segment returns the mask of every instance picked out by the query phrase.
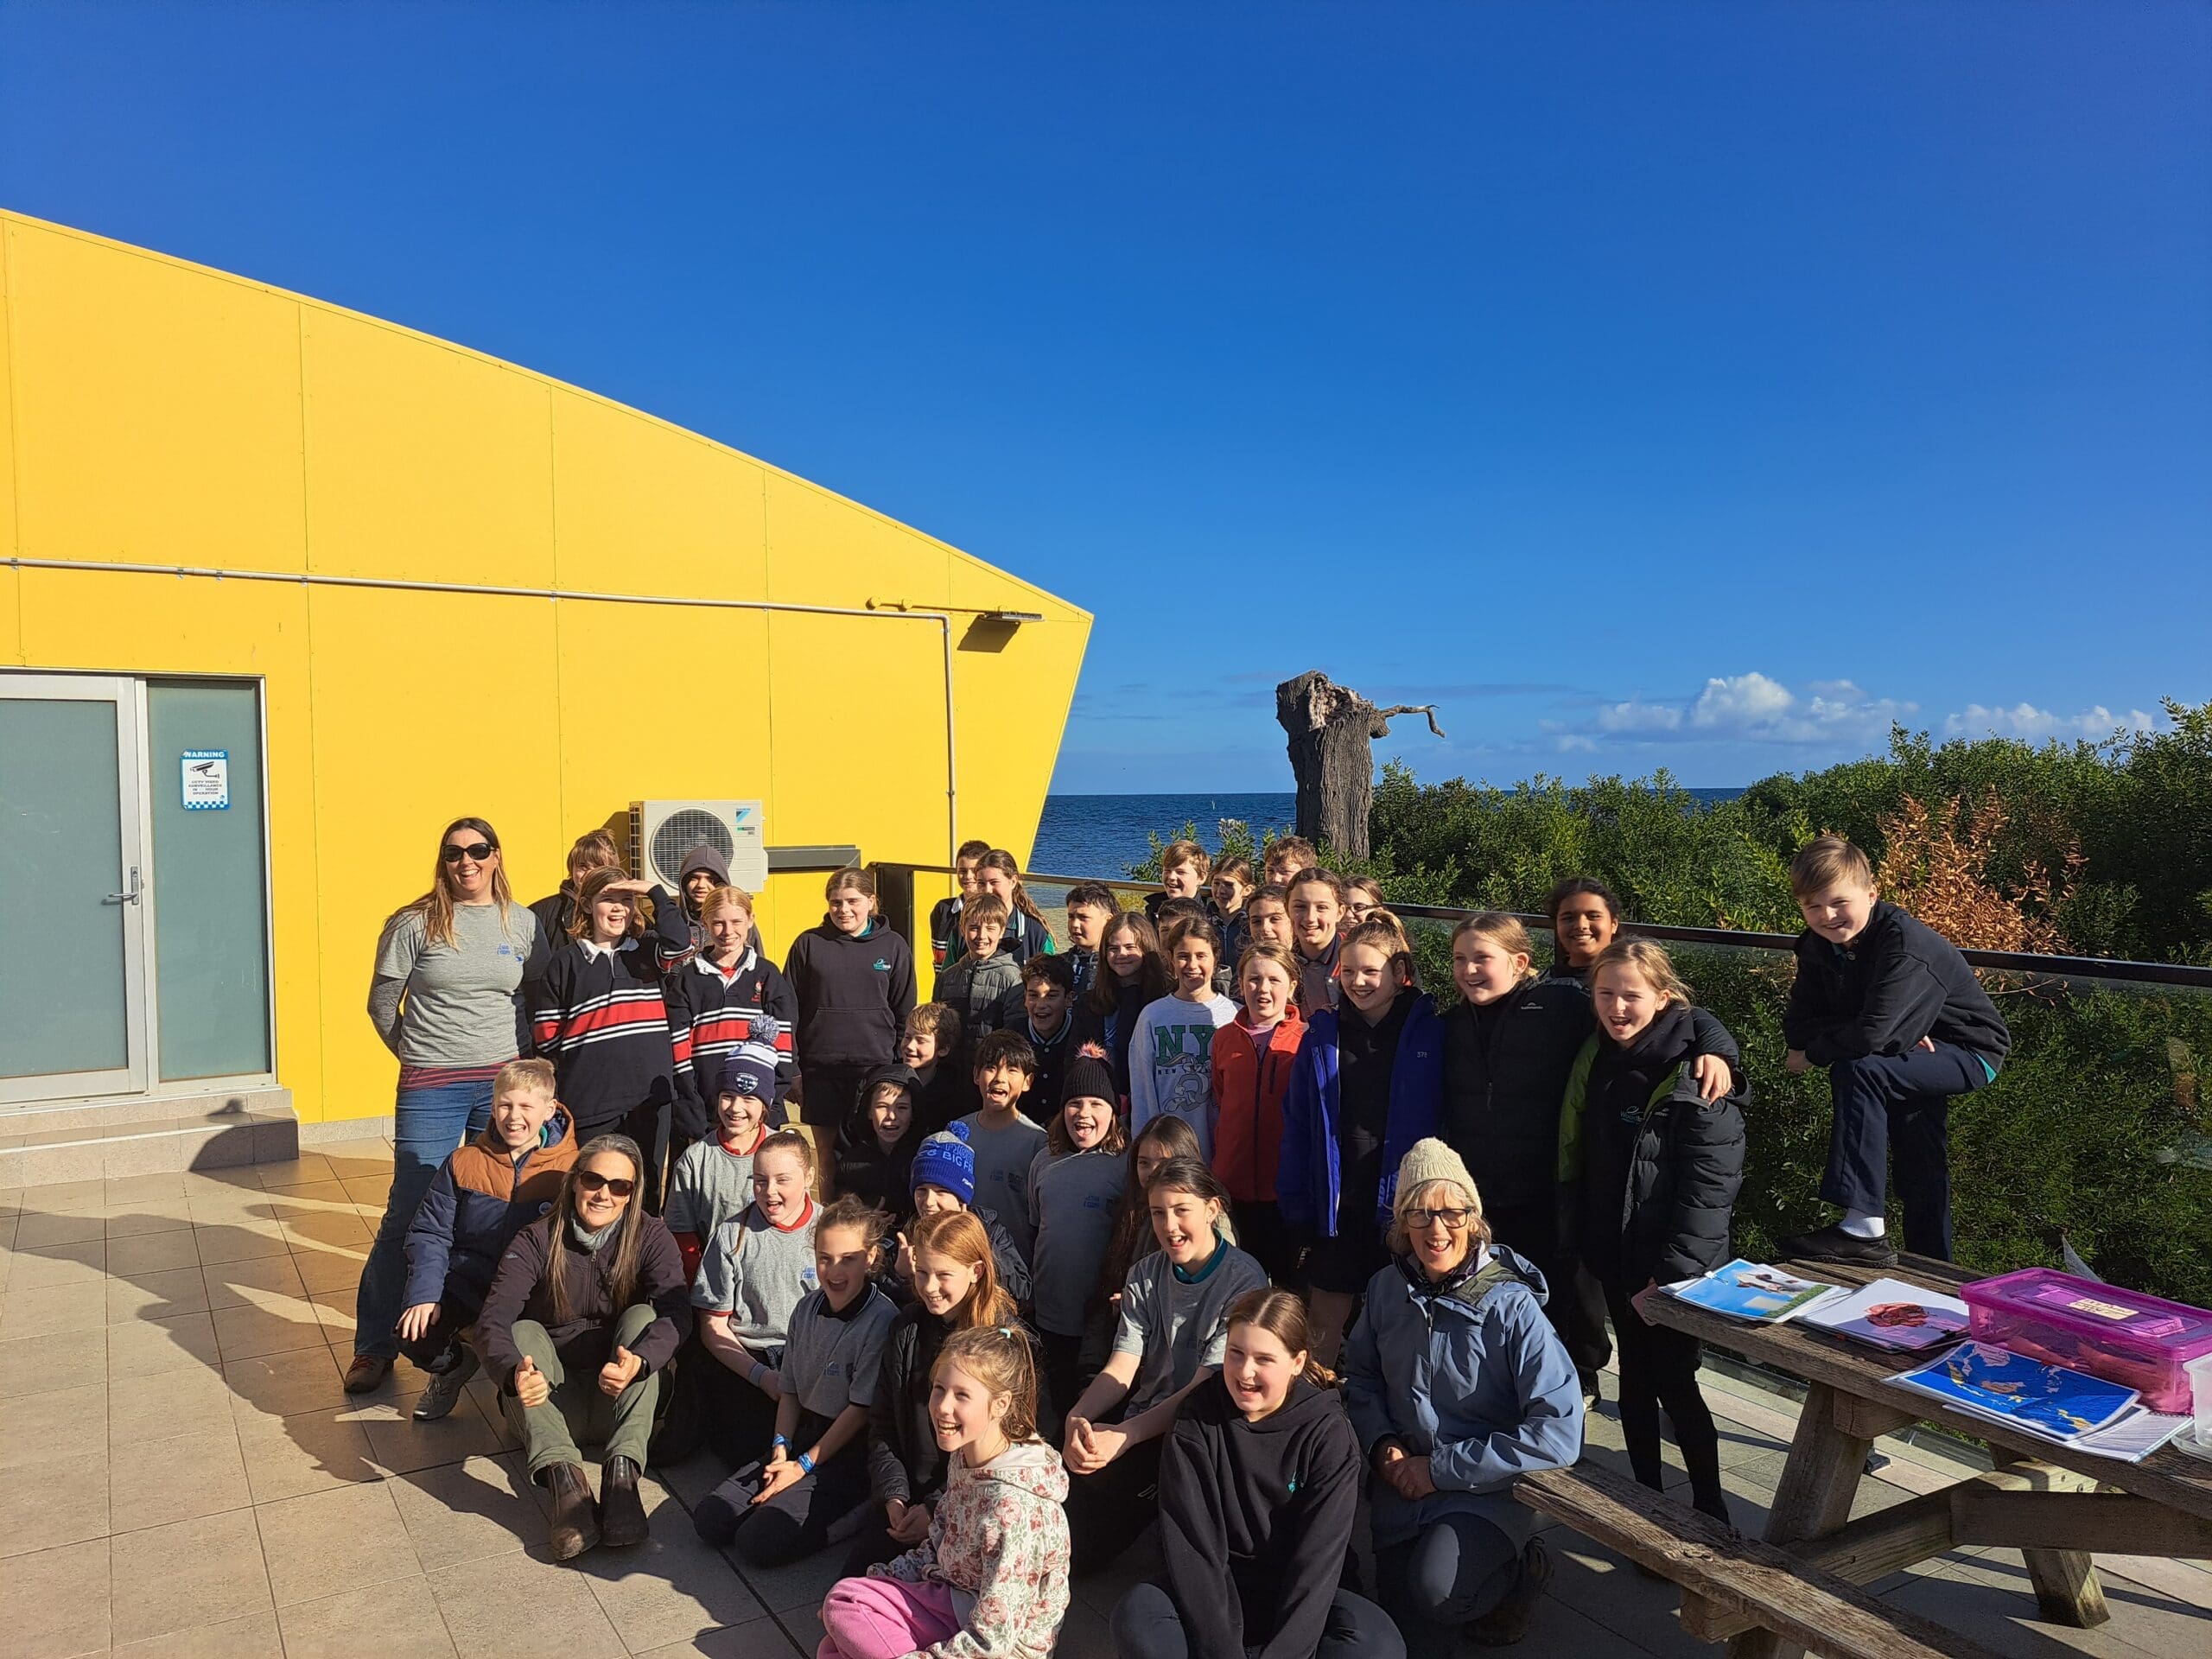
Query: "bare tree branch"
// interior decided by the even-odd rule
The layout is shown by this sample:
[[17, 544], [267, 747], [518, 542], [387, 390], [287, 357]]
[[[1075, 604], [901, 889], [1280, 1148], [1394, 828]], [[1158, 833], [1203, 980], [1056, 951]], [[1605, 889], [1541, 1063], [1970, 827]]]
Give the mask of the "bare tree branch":
[[1388, 722], [1392, 717], [1412, 713], [1422, 713], [1427, 718], [1428, 726], [1433, 734], [1440, 738], [1446, 738], [1446, 734], [1436, 721], [1433, 704], [1420, 705], [1399, 705], [1376, 711], [1376, 718], [1377, 736], [1388, 734]]

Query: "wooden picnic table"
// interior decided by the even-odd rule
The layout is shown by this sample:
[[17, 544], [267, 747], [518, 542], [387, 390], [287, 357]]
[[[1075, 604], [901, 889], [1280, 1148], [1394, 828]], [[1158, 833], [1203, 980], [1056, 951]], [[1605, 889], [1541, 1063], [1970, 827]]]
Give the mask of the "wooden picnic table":
[[[1796, 1322], [1764, 1327], [1726, 1318], [1652, 1289], [1636, 1299], [1651, 1322], [1694, 1334], [1707, 1344], [1810, 1384], [1764, 1534], [1766, 1541], [1851, 1583], [1861, 1585], [1961, 1546], [2020, 1548], [2044, 1618], [2086, 1629], [2109, 1618], [2091, 1559], [2094, 1554], [2212, 1558], [2212, 1465], [2167, 1445], [2139, 1464], [2095, 1457], [1945, 1406], [1888, 1379], [1921, 1361], [1879, 1351]], [[1936, 1423], [1989, 1445], [1997, 1468], [1852, 1521], [1852, 1505], [1872, 1440], [1916, 1421]], [[1786, 1272], [1856, 1288], [1884, 1275], [1952, 1294], [1974, 1275], [1941, 1260], [1905, 1255], [1893, 1268], [1872, 1269], [1828, 1262], [1783, 1262]], [[1741, 1616], [1686, 1594], [1682, 1624], [1707, 1641], [1729, 1637], [1731, 1659], [1777, 1659], [1799, 1650], [1770, 1630], [1750, 1628]]]

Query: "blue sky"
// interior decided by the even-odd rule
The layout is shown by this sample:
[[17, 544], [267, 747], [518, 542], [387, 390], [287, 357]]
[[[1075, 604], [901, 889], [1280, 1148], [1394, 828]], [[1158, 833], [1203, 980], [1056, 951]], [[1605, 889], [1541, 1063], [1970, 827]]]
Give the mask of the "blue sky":
[[609, 394], [839, 489], [1068, 596], [1098, 617], [1056, 778], [1069, 791], [1287, 788], [1272, 684], [1311, 666], [1385, 700], [1438, 700], [1448, 743], [1412, 720], [1384, 747], [1434, 777], [1670, 769], [1688, 784], [1723, 785], [1878, 749], [1892, 717], [1940, 733], [2097, 734], [2173, 697], [2212, 696], [2212, 8], [2132, 0], [1408, 5], [82, 6], [14, 0], [0, 11], [0, 202], [385, 315]]

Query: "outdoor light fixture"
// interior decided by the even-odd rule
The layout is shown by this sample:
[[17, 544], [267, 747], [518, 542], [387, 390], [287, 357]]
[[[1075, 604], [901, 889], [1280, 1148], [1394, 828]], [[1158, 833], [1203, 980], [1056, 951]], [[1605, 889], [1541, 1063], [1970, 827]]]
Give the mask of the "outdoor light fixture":
[[1041, 622], [1045, 618], [1040, 613], [995, 610], [982, 613], [981, 620], [988, 623], [1015, 626], [1024, 624]]

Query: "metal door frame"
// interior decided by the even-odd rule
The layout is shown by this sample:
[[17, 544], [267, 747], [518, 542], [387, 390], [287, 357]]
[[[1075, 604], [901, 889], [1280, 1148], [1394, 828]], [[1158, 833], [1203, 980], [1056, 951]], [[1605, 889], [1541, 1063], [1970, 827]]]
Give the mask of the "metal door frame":
[[47, 1102], [92, 1096], [144, 1096], [156, 1075], [152, 1043], [155, 1023], [150, 956], [150, 905], [146, 875], [150, 867], [150, 810], [146, 795], [144, 681], [134, 676], [9, 672], [0, 672], [0, 698], [24, 701], [108, 702], [115, 709], [117, 743], [119, 857], [115, 891], [135, 895], [122, 901], [126, 1064], [120, 1068], [0, 1078], [0, 1105]]

